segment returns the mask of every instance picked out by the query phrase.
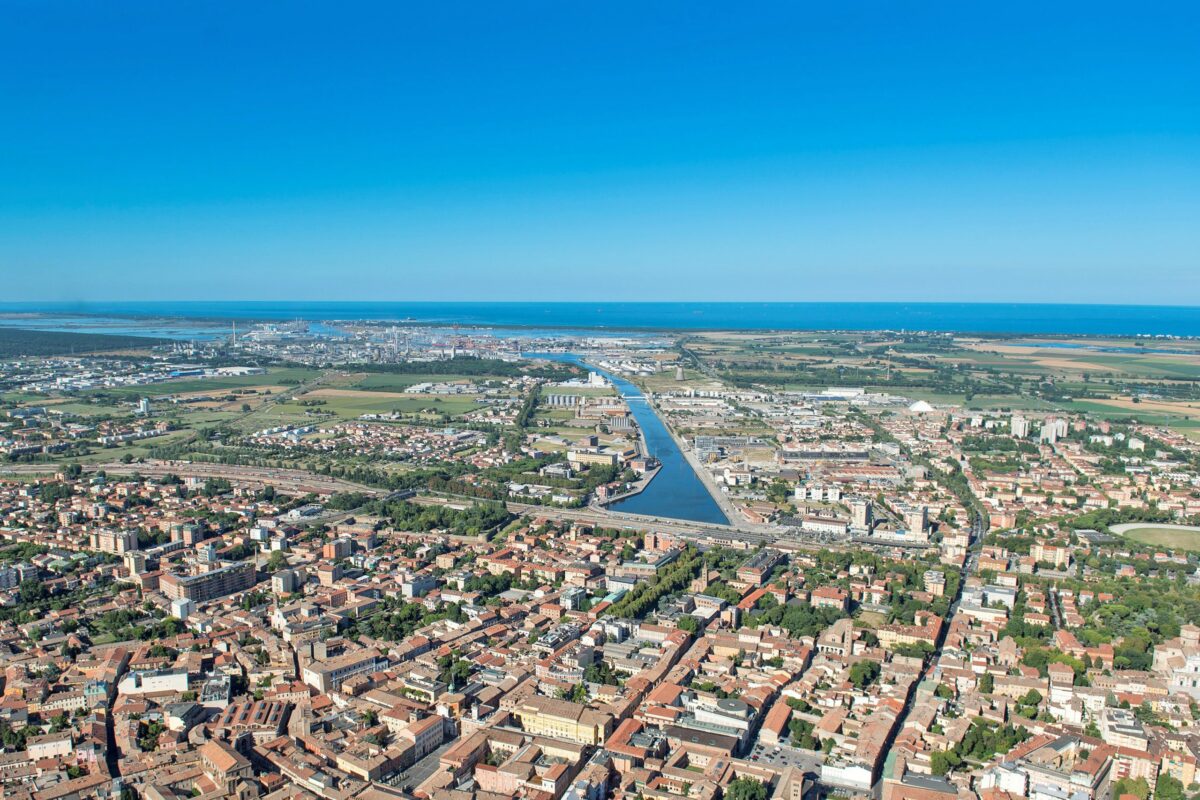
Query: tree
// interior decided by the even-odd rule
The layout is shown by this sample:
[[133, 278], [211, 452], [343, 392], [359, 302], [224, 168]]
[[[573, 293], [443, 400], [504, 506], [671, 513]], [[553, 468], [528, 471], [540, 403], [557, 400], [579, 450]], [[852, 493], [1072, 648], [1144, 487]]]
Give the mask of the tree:
[[739, 777], [730, 782], [725, 790], [724, 797], [728, 800], [765, 800], [768, 796], [766, 785], [752, 778], [746, 777]]
[[1135, 780], [1128, 778], [1124, 778], [1113, 784], [1112, 797], [1119, 797], [1126, 794], [1131, 794], [1135, 796], [1140, 800], [1148, 800], [1150, 793], [1149, 786], [1145, 778], [1139, 778]]
[[984, 673], [980, 679], [978, 685], [979, 692], [985, 694], [991, 694], [994, 690], [994, 676], [990, 673]]
[[792, 744], [800, 749], [811, 750], [821, 750], [822, 744], [818, 738], [813, 735], [813, 724], [799, 717], [794, 717], [789, 723]]
[[1026, 706], [1036, 708], [1042, 702], [1043, 696], [1035, 689], [1030, 689], [1026, 694], [1022, 696], [1018, 702], [1022, 706]]
[[849, 678], [852, 684], [858, 688], [862, 689], [874, 682], [881, 672], [881, 667], [878, 662], [866, 660], [862, 660], [857, 662], [851, 666], [849, 673]]
[[1182, 782], [1168, 774], [1163, 773], [1158, 776], [1155, 792], [1155, 800], [1183, 800], [1184, 796], [1184, 787]]
[[22, 581], [19, 587], [18, 593], [20, 600], [23, 604], [31, 604], [44, 600], [47, 595], [45, 587], [41, 582], [33, 579], [27, 579]]
[[952, 769], [958, 766], [962, 763], [960, 757], [952, 750], [936, 751], [931, 755], [931, 771], [933, 775], [941, 777], [945, 775]]

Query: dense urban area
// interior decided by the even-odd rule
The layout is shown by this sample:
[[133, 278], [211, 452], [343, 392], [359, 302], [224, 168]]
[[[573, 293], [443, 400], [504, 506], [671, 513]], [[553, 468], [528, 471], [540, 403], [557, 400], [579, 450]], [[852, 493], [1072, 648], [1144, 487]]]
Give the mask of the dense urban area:
[[0, 327], [0, 797], [41, 799], [134, 798], [669, 800], [864, 798], [880, 800], [1197, 800], [1200, 789], [1200, 347], [1193, 339], [969, 336], [913, 332], [813, 333], [506, 331], [382, 322], [270, 323], [197, 338], [83, 334]]

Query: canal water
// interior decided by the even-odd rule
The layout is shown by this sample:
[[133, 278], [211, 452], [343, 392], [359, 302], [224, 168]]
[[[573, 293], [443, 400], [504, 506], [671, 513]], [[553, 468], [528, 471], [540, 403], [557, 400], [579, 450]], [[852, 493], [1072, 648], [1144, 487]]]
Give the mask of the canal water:
[[672, 436], [638, 387], [629, 381], [585, 362], [575, 354], [551, 353], [527, 353], [526, 357], [567, 362], [598, 373], [609, 379], [627, 403], [644, 436], [649, 453], [662, 463], [658, 474], [641, 493], [609, 505], [611, 510], [658, 517], [707, 523], [730, 524], [728, 519], [683, 454]]

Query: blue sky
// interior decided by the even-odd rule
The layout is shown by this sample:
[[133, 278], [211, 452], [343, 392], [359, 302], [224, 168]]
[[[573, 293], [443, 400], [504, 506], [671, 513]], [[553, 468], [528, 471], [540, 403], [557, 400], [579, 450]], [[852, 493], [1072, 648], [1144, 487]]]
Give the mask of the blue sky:
[[5, 300], [285, 299], [378, 300], [942, 300], [1200, 304], [1200, 10], [1193, 4], [1021, 3], [563, 3], [51, 2], [7, 1], [0, 33], [0, 282]]

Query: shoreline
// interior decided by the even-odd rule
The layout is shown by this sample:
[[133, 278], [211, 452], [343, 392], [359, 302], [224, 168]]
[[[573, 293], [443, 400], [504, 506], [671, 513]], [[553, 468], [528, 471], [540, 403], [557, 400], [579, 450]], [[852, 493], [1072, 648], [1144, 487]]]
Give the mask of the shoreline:
[[[463, 328], [627, 333], [743, 332], [748, 333], [924, 332], [987, 338], [1038, 336], [1053, 338], [1117, 338], [1200, 341], [1200, 305], [1168, 305], [1057, 303], [833, 302], [807, 301], [785, 302], [593, 302], [505, 303], [490, 301], [398, 301], [394, 303], [370, 301], [100, 301], [92, 303], [57, 303], [46, 301], [0, 303], [0, 317], [28, 321], [54, 316], [140, 320], [184, 320], [197, 323], [241, 321], [247, 323], [292, 321], [395, 324], [431, 328], [457, 325]], [[793, 320], [827, 317], [823, 324], [795, 325]], [[1105, 319], [1109, 330], [1098, 329], [1096, 319]], [[846, 312], [861, 309], [861, 320]], [[490, 320], [472, 316], [494, 314]]]

